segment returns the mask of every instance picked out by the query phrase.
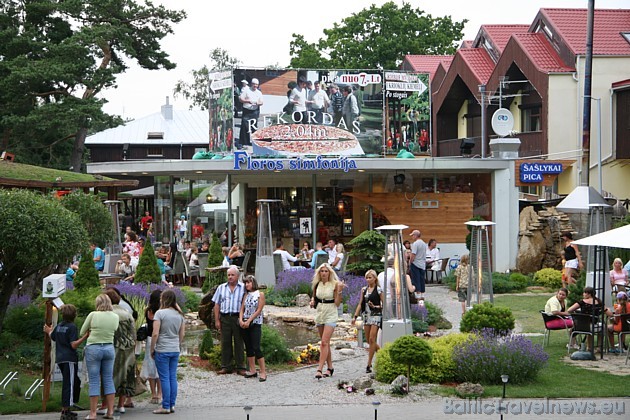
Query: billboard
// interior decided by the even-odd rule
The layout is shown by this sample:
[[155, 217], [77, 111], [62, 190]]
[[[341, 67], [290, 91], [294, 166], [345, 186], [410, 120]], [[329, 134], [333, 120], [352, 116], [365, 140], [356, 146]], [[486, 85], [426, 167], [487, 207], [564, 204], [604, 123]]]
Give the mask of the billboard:
[[242, 69], [234, 69], [230, 78], [226, 72], [212, 72], [210, 83], [210, 149], [215, 152], [243, 150], [252, 157], [271, 156], [279, 157], [288, 156], [308, 157], [315, 156], [379, 157], [405, 149], [413, 153], [427, 151], [430, 110], [429, 105], [428, 76], [377, 70]]

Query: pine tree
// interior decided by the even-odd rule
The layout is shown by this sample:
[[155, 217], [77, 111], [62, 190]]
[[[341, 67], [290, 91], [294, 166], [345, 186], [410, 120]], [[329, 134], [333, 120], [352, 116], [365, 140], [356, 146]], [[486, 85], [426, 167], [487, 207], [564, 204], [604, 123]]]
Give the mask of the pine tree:
[[94, 264], [92, 251], [88, 249], [82, 253], [81, 258], [76, 276], [73, 282], [76, 289], [86, 289], [96, 287], [100, 287], [99, 274]]
[[212, 237], [212, 241], [210, 246], [208, 260], [209, 258], [208, 265], [210, 267], [214, 267], [219, 266], [222, 264], [224, 256], [223, 256], [221, 243], [216, 232], [214, 232]]
[[143, 251], [140, 257], [134, 278], [134, 282], [147, 284], [154, 283], [158, 284], [161, 283], [161, 273], [154, 250], [149, 240], [147, 240]]

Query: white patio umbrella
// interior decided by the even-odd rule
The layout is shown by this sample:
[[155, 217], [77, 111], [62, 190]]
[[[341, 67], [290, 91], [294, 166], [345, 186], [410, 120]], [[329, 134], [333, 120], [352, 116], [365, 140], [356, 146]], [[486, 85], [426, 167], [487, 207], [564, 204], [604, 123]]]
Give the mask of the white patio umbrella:
[[630, 225], [627, 225], [581, 239], [573, 242], [578, 245], [593, 246], [600, 246], [630, 249]]

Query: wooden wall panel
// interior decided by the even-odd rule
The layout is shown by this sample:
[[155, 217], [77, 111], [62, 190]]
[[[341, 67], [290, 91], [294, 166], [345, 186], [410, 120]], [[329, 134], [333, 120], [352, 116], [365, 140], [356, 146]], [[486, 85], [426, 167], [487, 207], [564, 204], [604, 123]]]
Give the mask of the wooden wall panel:
[[395, 193], [364, 193], [354, 192], [344, 194], [371, 205], [385, 216], [391, 224], [403, 224], [410, 227], [402, 234], [407, 237], [412, 230], [417, 229], [422, 232], [422, 238], [425, 242], [434, 237], [440, 243], [463, 243], [468, 233], [465, 223], [473, 216], [473, 193], [422, 193], [415, 197], [420, 200], [437, 200], [440, 208], [432, 209], [414, 209], [410, 200], [413, 194]]

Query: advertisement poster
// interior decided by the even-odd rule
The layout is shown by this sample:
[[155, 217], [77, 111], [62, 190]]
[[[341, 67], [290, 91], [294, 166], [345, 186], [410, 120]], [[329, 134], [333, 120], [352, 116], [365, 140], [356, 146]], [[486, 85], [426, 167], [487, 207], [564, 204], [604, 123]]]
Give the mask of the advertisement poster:
[[429, 88], [429, 75], [390, 71], [385, 71], [384, 76], [386, 117], [385, 126], [385, 139], [386, 154], [398, 154], [401, 150], [405, 150], [416, 155], [431, 155], [430, 133], [431, 121], [430, 95]]
[[233, 128], [234, 88], [232, 77], [232, 71], [217, 71], [210, 73], [209, 88], [209, 127], [210, 131], [209, 136], [209, 152], [227, 152], [232, 150], [234, 138]]
[[[341, 70], [235, 69], [233, 73], [233, 87], [234, 115], [231, 136], [233, 149], [245, 151], [253, 156], [327, 156], [382, 156], [385, 143], [383, 137], [383, 72], [376, 70]], [[226, 140], [226, 146], [231, 143]]]

